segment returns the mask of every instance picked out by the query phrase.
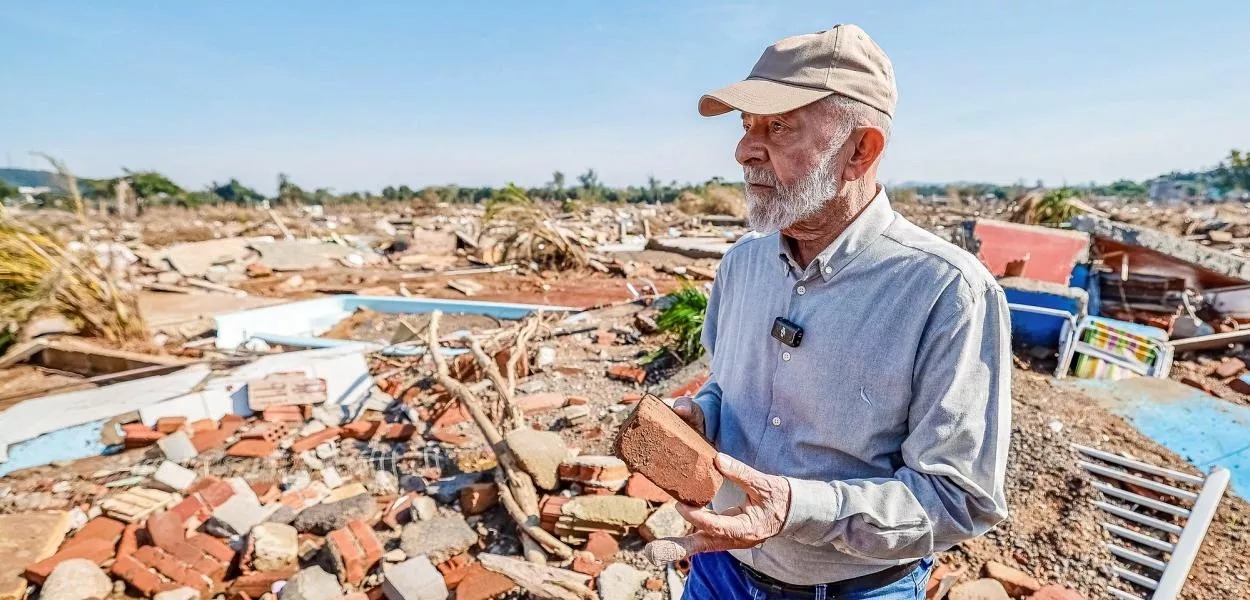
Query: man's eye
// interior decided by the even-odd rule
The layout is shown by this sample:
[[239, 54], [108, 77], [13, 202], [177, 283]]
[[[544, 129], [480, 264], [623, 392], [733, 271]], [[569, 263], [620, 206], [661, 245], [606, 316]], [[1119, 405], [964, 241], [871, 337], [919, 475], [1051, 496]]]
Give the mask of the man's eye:
[[771, 131], [774, 133], [780, 133], [784, 131], [785, 127], [782, 123], [778, 122], [772, 122], [771, 125]]

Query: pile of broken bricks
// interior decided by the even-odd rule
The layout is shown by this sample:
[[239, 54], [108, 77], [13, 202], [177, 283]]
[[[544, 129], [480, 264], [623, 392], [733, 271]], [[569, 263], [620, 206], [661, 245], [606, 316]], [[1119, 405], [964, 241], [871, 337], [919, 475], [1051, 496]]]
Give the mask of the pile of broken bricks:
[[[0, 600], [24, 598], [28, 586], [39, 586], [42, 599], [66, 600], [47, 593], [67, 585], [65, 580], [103, 582], [108, 592], [170, 600], [198, 598], [329, 600], [337, 598], [407, 600], [434, 598], [497, 598], [523, 589], [518, 565], [531, 564], [500, 554], [518, 554], [517, 531], [502, 515], [498, 490], [486, 470], [445, 475], [455, 468], [437, 449], [447, 445], [412, 423], [388, 422], [376, 411], [366, 411], [350, 422], [313, 403], [324, 397], [313, 393], [306, 402], [257, 404], [251, 418], [228, 414], [217, 420], [164, 417], [148, 427], [138, 422], [120, 424], [125, 446], [138, 462], [92, 474], [69, 486], [46, 485], [66, 496], [66, 510], [26, 512], [0, 516], [0, 554], [12, 563], [0, 566]], [[520, 465], [542, 491], [541, 526], [575, 549], [572, 557], [543, 568], [546, 577], [562, 578], [604, 598], [662, 598], [666, 587], [675, 595], [682, 584], [678, 569], [645, 571], [619, 559], [621, 540], [636, 533], [644, 540], [687, 534], [689, 526], [675, 509], [676, 499], [615, 456], [587, 456], [568, 446], [558, 433], [526, 427], [509, 432], [507, 442]], [[557, 394], [517, 398], [529, 412], [584, 406]], [[378, 448], [390, 448], [393, 462], [410, 461], [405, 475], [375, 460]], [[511, 544], [492, 536], [492, 529], [507, 529]], [[309, 382], [295, 382], [287, 390], [305, 389]], [[42, 525], [10, 528], [12, 524], [29, 521]], [[5, 550], [21, 546], [21, 555]]]

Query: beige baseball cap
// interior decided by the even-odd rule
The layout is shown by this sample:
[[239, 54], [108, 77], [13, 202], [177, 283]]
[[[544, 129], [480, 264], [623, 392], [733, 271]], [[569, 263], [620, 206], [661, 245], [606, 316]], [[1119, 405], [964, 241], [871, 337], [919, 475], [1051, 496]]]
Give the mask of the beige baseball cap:
[[841, 24], [821, 32], [794, 36], [782, 39], [766, 49], [746, 79], [705, 95], [699, 100], [699, 113], [704, 116], [716, 116], [735, 110], [761, 115], [785, 113], [837, 93], [857, 100], [893, 116], [898, 96], [892, 65], [885, 53], [859, 26], [848, 24]]

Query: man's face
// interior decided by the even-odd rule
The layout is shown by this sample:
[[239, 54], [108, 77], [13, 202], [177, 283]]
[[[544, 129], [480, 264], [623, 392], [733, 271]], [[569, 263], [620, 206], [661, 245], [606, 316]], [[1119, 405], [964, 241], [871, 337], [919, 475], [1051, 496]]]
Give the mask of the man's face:
[[831, 200], [837, 197], [840, 183], [842, 148], [854, 127], [823, 101], [778, 115], [741, 114], [745, 132], [736, 149], [736, 159], [743, 165], [749, 211], [749, 220], [753, 229], [766, 233], [785, 229], [817, 213]]

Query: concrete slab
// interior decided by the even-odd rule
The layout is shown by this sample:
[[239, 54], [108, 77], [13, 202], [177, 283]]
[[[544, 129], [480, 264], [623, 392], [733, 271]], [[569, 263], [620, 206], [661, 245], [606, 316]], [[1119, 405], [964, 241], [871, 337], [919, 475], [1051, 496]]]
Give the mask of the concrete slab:
[[648, 240], [645, 249], [670, 252], [693, 258], [722, 258], [733, 244], [733, 242], [720, 237], [656, 237]]
[[26, 567], [53, 555], [64, 540], [70, 528], [70, 517], [67, 511], [56, 511], [43, 513], [25, 513], [0, 515], [0, 600], [22, 600], [25, 596], [28, 581], [21, 575]]
[[[1185, 278], [1188, 286], [1201, 288], [1239, 285], [1250, 282], [1250, 260], [1236, 255], [1176, 237], [1161, 231], [1087, 215], [1074, 217], [1072, 224], [1075, 230], [1087, 232], [1093, 236], [1101, 254], [1129, 253], [1128, 264], [1130, 271], [1142, 274]], [[1118, 260], [1107, 261], [1114, 269], [1118, 264]]]
[[1187, 460], [1204, 473], [1217, 465], [1230, 469], [1232, 490], [1243, 498], [1250, 498], [1250, 408], [1230, 403], [1173, 380], [1143, 377], [1116, 380], [1068, 379], [1056, 384], [1072, 386], [1082, 390], [1104, 407], [1126, 418], [1144, 434]]
[[299, 271], [331, 265], [340, 258], [346, 258], [352, 255], [366, 255], [366, 251], [334, 243], [328, 243], [315, 240], [276, 240], [267, 242], [256, 242], [249, 245], [260, 254], [260, 261], [275, 271]]

